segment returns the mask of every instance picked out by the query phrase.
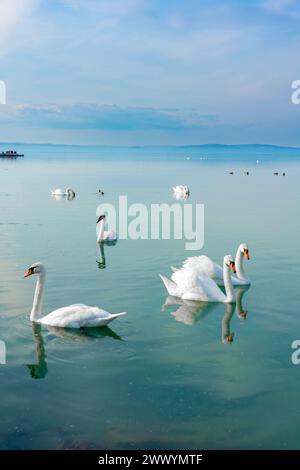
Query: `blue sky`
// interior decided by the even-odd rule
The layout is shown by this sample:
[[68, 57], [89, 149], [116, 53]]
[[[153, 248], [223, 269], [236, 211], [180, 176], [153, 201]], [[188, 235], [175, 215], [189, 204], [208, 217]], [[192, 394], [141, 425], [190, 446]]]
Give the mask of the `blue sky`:
[[0, 0], [0, 79], [7, 83], [7, 105], [0, 105], [0, 141], [13, 141], [88, 144], [179, 144], [224, 143], [267, 143], [287, 145], [300, 145], [300, 107], [291, 104], [291, 82], [300, 78], [299, 56], [300, 46], [300, 1], [295, 0], [28, 0]]

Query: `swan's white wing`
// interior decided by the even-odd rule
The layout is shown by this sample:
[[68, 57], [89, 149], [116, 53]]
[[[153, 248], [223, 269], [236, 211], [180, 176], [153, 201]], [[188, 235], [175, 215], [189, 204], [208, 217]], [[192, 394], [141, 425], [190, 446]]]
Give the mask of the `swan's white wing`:
[[204, 255], [200, 256], [196, 256], [187, 258], [183, 263], [183, 267], [195, 269], [199, 272], [201, 272], [205, 273], [210, 277], [211, 277], [215, 274], [215, 270], [214, 270], [216, 263], [213, 262], [208, 256]]
[[197, 282], [197, 274], [195, 270], [187, 268], [182, 268], [177, 270], [172, 274], [171, 279], [180, 289], [182, 292], [186, 292], [186, 291], [195, 287]]
[[183, 263], [183, 267], [191, 268], [196, 270], [199, 276], [205, 274], [216, 281], [218, 285], [223, 285], [223, 270], [221, 266], [213, 261], [212, 259], [205, 255], [201, 255], [203, 256], [191, 257], [187, 258]]
[[46, 325], [71, 328], [89, 327], [104, 326], [121, 314], [111, 314], [108, 312], [97, 307], [93, 307], [82, 304], [74, 304], [72, 305], [60, 308], [50, 313], [44, 317], [38, 320], [41, 323]]
[[226, 299], [226, 297], [216, 284], [211, 278], [206, 275], [198, 276], [196, 270], [187, 268], [181, 268], [181, 269], [172, 274], [171, 280], [177, 284], [182, 293], [181, 298], [185, 300], [197, 300], [207, 302], [224, 302]]
[[170, 267], [170, 268], [173, 273], [177, 271], [179, 268], [177, 268], [173, 266]]
[[[219, 286], [224, 286], [223, 271], [222, 267], [218, 264], [213, 261], [212, 259], [205, 255], [197, 256], [187, 258], [183, 263], [183, 267], [194, 269], [197, 271], [198, 276], [202, 276], [204, 274], [208, 276], [214, 280]], [[247, 284], [235, 276], [231, 276], [233, 286]]]
[[113, 241], [117, 239], [117, 234], [113, 231], [105, 231], [103, 236], [104, 240], [111, 241]]
[[176, 283], [164, 276], [160, 275], [160, 277], [162, 280], [164, 284], [169, 295], [173, 296], [174, 297], [180, 297], [181, 295], [181, 291], [176, 284]]

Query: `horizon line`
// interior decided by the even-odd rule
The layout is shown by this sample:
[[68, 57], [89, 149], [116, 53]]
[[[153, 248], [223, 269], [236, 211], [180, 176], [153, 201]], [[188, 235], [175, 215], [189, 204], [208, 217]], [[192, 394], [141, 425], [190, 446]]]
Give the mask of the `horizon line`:
[[48, 146], [53, 146], [76, 147], [101, 147], [124, 148], [124, 147], [131, 148], [160, 147], [188, 148], [195, 147], [268, 147], [286, 149], [300, 150], [300, 146], [282, 145], [275, 144], [257, 143], [228, 144], [220, 143], [191, 144], [126, 144], [122, 145], [110, 144], [75, 144], [51, 143], [29, 142], [5, 141], [0, 143], [0, 145], [25, 145]]

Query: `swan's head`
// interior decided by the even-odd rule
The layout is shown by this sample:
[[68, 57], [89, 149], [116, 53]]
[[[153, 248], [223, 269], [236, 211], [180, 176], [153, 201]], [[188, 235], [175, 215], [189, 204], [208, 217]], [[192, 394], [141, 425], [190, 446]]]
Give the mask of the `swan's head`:
[[226, 343], [230, 344], [232, 343], [234, 339], [234, 335], [235, 335], [233, 331], [231, 334], [229, 334], [225, 337], [223, 342]]
[[45, 271], [44, 265], [42, 263], [38, 262], [33, 264], [32, 264], [24, 274], [24, 277], [28, 277], [34, 274], [44, 273]]
[[102, 216], [101, 214], [97, 220], [96, 224], [98, 224], [101, 220], [105, 220], [106, 219], [106, 215], [104, 214], [102, 214]]
[[233, 273], [236, 273], [235, 264], [235, 262], [233, 256], [229, 255], [227, 255], [224, 257], [224, 261], [225, 265], [226, 265], [230, 268]]
[[246, 243], [242, 243], [241, 245], [240, 243], [239, 249], [244, 256], [249, 260], [250, 260], [249, 251], [248, 245]]
[[72, 196], [70, 197], [75, 197], [75, 193], [73, 189], [71, 188], [67, 188], [66, 191], [67, 195]]

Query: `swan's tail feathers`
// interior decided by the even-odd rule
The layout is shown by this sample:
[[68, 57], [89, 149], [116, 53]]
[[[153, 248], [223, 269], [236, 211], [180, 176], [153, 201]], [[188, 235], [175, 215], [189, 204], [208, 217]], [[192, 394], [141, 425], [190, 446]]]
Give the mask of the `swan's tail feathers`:
[[167, 292], [171, 295], [176, 297], [178, 294], [178, 289], [176, 284], [171, 280], [165, 277], [166, 276], [159, 275], [163, 282], [166, 288]]
[[171, 271], [174, 273], [180, 269], [173, 266], [171, 266]]
[[122, 312], [114, 314], [111, 315], [111, 319], [113, 319], [117, 318], [121, 316], [123, 316], [127, 314], [127, 312]]

